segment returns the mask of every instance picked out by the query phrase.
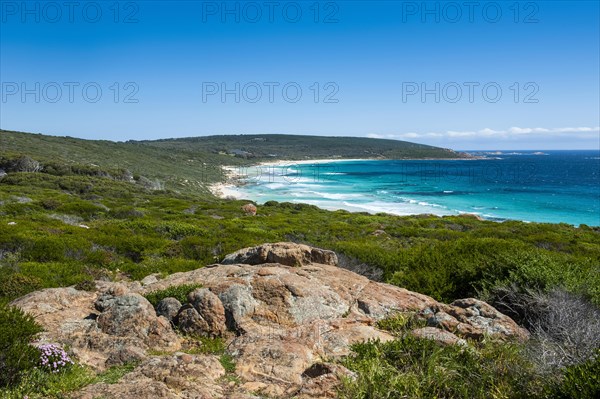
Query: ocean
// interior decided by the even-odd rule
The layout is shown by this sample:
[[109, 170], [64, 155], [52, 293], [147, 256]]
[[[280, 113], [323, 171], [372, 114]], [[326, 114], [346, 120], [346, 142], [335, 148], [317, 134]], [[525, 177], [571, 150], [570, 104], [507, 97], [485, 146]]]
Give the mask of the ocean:
[[495, 152], [469, 152], [484, 159], [466, 160], [362, 160], [297, 163], [293, 162], [259, 166], [236, 171], [243, 179], [244, 185], [235, 188], [235, 195], [261, 203], [274, 201], [312, 204], [328, 210], [344, 209], [351, 211], [375, 213], [382, 212], [399, 215], [409, 215], [426, 213], [440, 215], [476, 214], [483, 218], [496, 221], [513, 220], [536, 222], [600, 225], [600, 151], [499, 151]]

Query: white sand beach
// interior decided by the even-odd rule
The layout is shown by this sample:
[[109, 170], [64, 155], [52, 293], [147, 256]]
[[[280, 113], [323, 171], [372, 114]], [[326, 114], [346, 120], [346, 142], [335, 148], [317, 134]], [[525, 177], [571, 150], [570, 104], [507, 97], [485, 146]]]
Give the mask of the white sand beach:
[[382, 160], [378, 158], [360, 159], [333, 158], [335, 159], [324, 159], [302, 160], [287, 160], [267, 161], [259, 163], [254, 167], [267, 166], [286, 166], [308, 164], [322, 164], [326, 163], [347, 162], [365, 161], [369, 161]]
[[219, 183], [211, 185], [208, 187], [212, 194], [219, 198], [228, 199], [242, 199], [242, 194], [237, 189], [237, 185], [230, 183]]
[[341, 162], [370, 161], [379, 159], [349, 159], [336, 158], [332, 159], [297, 160], [287, 160], [267, 161], [248, 166], [221, 166], [227, 177], [227, 181], [213, 184], [208, 187], [212, 194], [220, 198], [235, 199], [243, 199], [243, 193], [237, 188], [242, 185], [241, 180], [249, 176], [248, 171], [256, 170], [256, 173], [260, 173], [260, 168], [265, 167], [290, 167], [296, 165], [319, 164], [323, 164]]

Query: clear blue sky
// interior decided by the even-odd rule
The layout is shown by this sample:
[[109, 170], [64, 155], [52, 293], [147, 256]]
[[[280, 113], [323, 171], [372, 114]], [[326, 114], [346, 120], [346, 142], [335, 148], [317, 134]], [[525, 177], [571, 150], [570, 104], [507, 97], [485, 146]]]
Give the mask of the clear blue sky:
[[[292, 2], [228, 2], [225, 10], [222, 2], [174, 1], [93, 2], [81, 1], [70, 7], [61, 2], [28, 2], [0, 0], [0, 82], [0, 127], [6, 129], [109, 140], [143, 139], [237, 133], [278, 133], [386, 137], [462, 149], [594, 149], [600, 146], [600, 59], [599, 1], [479, 2], [423, 2], [382, 1]], [[222, 89], [230, 90], [222, 99]]]

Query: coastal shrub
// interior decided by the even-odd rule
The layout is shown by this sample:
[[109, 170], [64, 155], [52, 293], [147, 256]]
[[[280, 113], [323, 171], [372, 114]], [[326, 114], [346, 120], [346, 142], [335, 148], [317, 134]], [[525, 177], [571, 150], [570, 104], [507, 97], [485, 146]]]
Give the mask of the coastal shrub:
[[0, 388], [16, 384], [27, 371], [33, 369], [39, 359], [39, 351], [29, 344], [36, 334], [42, 331], [41, 327], [34, 321], [33, 317], [26, 314], [19, 309], [0, 303]]
[[62, 206], [62, 202], [52, 198], [45, 198], [40, 201], [41, 206], [45, 209], [48, 210], [54, 210]]
[[0, 249], [0, 269], [5, 274], [7, 270], [13, 272], [19, 272], [19, 265], [21, 260], [21, 256], [20, 251], [13, 251], [2, 249]]
[[66, 247], [65, 242], [58, 237], [49, 235], [48, 236], [30, 240], [22, 252], [24, 259], [31, 261], [43, 262], [58, 261], [64, 261], [65, 259]]
[[66, 224], [73, 226], [77, 226], [83, 222], [83, 218], [79, 216], [75, 215], [59, 214], [53, 214], [55, 213], [48, 215], [49, 218], [60, 221]]
[[61, 179], [57, 180], [59, 189], [75, 194], [85, 194], [89, 193], [93, 190], [94, 186], [92, 182], [85, 179], [68, 176], [60, 178]]
[[154, 253], [160, 253], [166, 241], [161, 239], [155, 238], [151, 236], [140, 234], [132, 234], [128, 232], [119, 231], [116, 236], [106, 236], [100, 241], [105, 247], [114, 248], [116, 253], [136, 263], [141, 262], [145, 256]]
[[108, 249], [107, 249], [92, 245], [92, 249], [88, 252], [84, 261], [87, 263], [99, 266], [106, 266], [116, 261], [118, 257], [116, 253]]
[[2, 210], [4, 214], [12, 216], [30, 215], [34, 213], [38, 210], [38, 205], [34, 203], [10, 202], [8, 202], [3, 205]]
[[72, 173], [72, 171], [70, 166], [64, 163], [60, 162], [45, 162], [44, 165], [44, 173], [57, 176], [64, 176]]
[[31, 158], [26, 155], [22, 155], [18, 157], [13, 159], [5, 159], [2, 166], [6, 171], [11, 172], [30, 172], [28, 173], [36, 172], [40, 172], [43, 168], [40, 162]]
[[62, 179], [57, 177], [45, 174], [35, 173], [12, 173], [14, 174], [9, 174], [2, 179], [2, 184], [10, 186], [17, 186], [32, 187], [48, 189], [60, 189], [58, 182]]
[[91, 277], [83, 280], [75, 284], [74, 288], [78, 290], [85, 291], [89, 291], [91, 292], [96, 290], [96, 283]]
[[338, 262], [338, 266], [364, 276], [374, 281], [383, 281], [383, 270], [374, 266], [370, 265], [355, 258], [349, 256], [343, 253], [337, 253]]
[[44, 281], [38, 277], [27, 275], [20, 273], [12, 273], [0, 275], [0, 297], [10, 300], [15, 299], [33, 291], [43, 288], [44, 284]]
[[163, 222], [157, 227], [157, 231], [162, 235], [170, 239], [175, 240], [179, 240], [187, 236], [204, 236], [208, 233], [202, 228], [193, 224], [188, 223], [176, 222]]
[[191, 237], [186, 237], [179, 241], [179, 246], [181, 249], [181, 253], [185, 258], [189, 259], [198, 260], [202, 260], [208, 258], [210, 254], [210, 249], [207, 243], [206, 239], [196, 236], [189, 236]]
[[503, 276], [499, 275], [489, 276], [484, 282], [481, 295], [485, 296], [490, 287], [501, 287], [513, 284], [521, 287], [538, 289], [548, 291], [555, 287], [565, 287], [568, 291], [588, 296], [596, 305], [600, 305], [600, 266], [590, 258], [574, 258], [569, 255], [548, 251], [534, 249], [519, 251], [515, 253], [505, 255], [505, 262], [509, 264], [508, 273]]
[[86, 201], [71, 201], [70, 203], [60, 206], [56, 210], [66, 214], [72, 214], [77, 215], [87, 220], [98, 216], [105, 211], [104, 209], [98, 206]]
[[[36, 285], [28, 285], [27, 292], [35, 291], [41, 288], [50, 288], [74, 285], [91, 277], [99, 277], [98, 269], [91, 267], [79, 262], [25, 262], [21, 264], [21, 273], [28, 278], [36, 282]], [[19, 284], [24, 286], [26, 284]]]
[[596, 399], [600, 397], [600, 349], [595, 357], [590, 359], [585, 362], [567, 367], [564, 372], [560, 381], [550, 386], [548, 397], [555, 399], [570, 399], [574, 398], [581, 399]]
[[542, 389], [540, 381], [535, 378], [534, 368], [522, 354], [522, 348], [515, 344], [484, 341], [479, 348], [455, 346], [457, 345], [443, 346], [433, 341], [415, 338], [408, 335], [389, 342], [373, 341], [351, 345], [352, 354], [340, 362], [345, 366], [358, 374], [355, 380], [345, 379], [339, 397], [346, 399], [412, 398], [417, 399], [444, 398], [462, 399], [515, 398], [531, 398], [538, 397]]
[[562, 284], [568, 284], [570, 290], [594, 293], [595, 285], [589, 281], [600, 282], [600, 275], [597, 268], [593, 268], [590, 260], [582, 260], [569, 255], [530, 247], [516, 240], [502, 240], [495, 238], [472, 238], [466, 237], [452, 241], [438, 241], [407, 248], [398, 258], [388, 281], [411, 290], [428, 294], [439, 300], [447, 301], [470, 296], [479, 296], [491, 287], [515, 281], [522, 282], [533, 287], [543, 287], [547, 289]]
[[600, 310], [586, 298], [580, 295], [574, 294], [560, 288], [555, 288], [547, 292], [539, 289], [525, 289], [514, 284], [506, 287], [498, 287], [493, 291], [494, 295], [488, 299], [497, 309], [511, 317], [531, 332], [532, 338], [528, 345], [529, 356], [536, 364], [538, 369], [547, 372], [553, 372], [561, 368], [585, 362], [594, 356], [600, 348]]
[[170, 297], [177, 299], [181, 303], [188, 303], [188, 294], [198, 288], [203, 286], [199, 284], [187, 284], [185, 285], [173, 286], [165, 289], [151, 292], [145, 295], [145, 297], [154, 307], [163, 299]]
[[401, 266], [404, 255], [401, 248], [387, 248], [383, 249], [380, 243], [363, 238], [358, 240], [336, 242], [334, 247], [336, 252], [344, 254], [345, 256], [366, 264], [372, 267], [381, 268], [384, 272], [384, 278], [388, 277], [394, 269]]
[[143, 212], [130, 206], [122, 206], [120, 207], [111, 209], [110, 216], [117, 219], [133, 219], [140, 218], [144, 216]]

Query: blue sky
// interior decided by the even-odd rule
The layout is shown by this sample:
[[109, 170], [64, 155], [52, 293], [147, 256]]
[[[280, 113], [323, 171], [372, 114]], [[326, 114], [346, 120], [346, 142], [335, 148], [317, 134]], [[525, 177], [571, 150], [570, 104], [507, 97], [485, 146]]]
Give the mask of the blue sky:
[[0, 0], [0, 128], [97, 139], [124, 140], [223, 134], [285, 133], [393, 138], [459, 149], [597, 149], [600, 145], [600, 27], [599, 1], [477, 2], [336, 1], [220, 2], [184, 1], [80, 1], [68, 7], [65, 2], [28, 2]]

